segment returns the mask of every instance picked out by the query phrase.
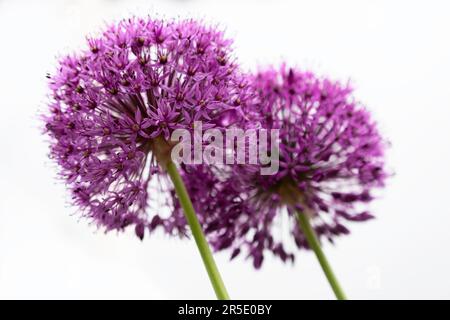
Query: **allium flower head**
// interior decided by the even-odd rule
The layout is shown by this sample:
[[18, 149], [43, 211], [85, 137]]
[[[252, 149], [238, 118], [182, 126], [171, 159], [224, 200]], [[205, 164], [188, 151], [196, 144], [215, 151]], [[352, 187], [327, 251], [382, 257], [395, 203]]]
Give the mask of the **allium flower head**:
[[168, 232], [183, 231], [186, 223], [182, 216], [162, 216], [163, 207], [171, 208], [173, 202], [170, 198], [161, 200], [156, 189], [165, 191], [171, 188], [155, 161], [154, 151], [158, 139], [168, 140], [172, 131], [178, 128], [192, 130], [194, 121], [202, 121], [205, 129], [231, 122], [230, 114], [241, 108], [247, 99], [248, 89], [238, 71], [231, 55], [231, 40], [225, 39], [222, 32], [194, 21], [168, 22], [149, 19], [133, 18], [108, 26], [101, 36], [87, 39], [88, 49], [80, 53], [61, 58], [56, 74], [49, 76], [51, 92], [50, 113], [45, 116], [46, 131], [50, 137], [51, 145], [50, 155], [59, 165], [61, 177], [66, 181], [72, 192], [74, 202], [84, 215], [107, 230], [121, 229], [134, 224], [137, 235], [142, 238], [147, 228], [151, 230], [161, 225]]
[[266, 250], [271, 251], [283, 261], [295, 259], [277, 224], [282, 216], [288, 219], [293, 241], [298, 248], [308, 248], [308, 244], [296, 221], [295, 211], [300, 211], [310, 216], [312, 224], [318, 236], [332, 242], [334, 237], [350, 233], [345, 225], [347, 221], [365, 221], [373, 217], [367, 210], [367, 205], [373, 198], [374, 189], [382, 187], [386, 176], [383, 159], [384, 142], [367, 110], [352, 97], [352, 89], [347, 85], [317, 77], [313, 73], [300, 71], [283, 66], [280, 70], [271, 69], [256, 74], [252, 81], [259, 94], [259, 102], [252, 106], [263, 128], [280, 130], [280, 169], [275, 175], [262, 176], [257, 165], [236, 165], [222, 180], [216, 177], [210, 192], [218, 196], [197, 204], [199, 212], [208, 212], [207, 230], [211, 241], [218, 250], [232, 248], [232, 258], [244, 250], [252, 257], [256, 268], [260, 268]]

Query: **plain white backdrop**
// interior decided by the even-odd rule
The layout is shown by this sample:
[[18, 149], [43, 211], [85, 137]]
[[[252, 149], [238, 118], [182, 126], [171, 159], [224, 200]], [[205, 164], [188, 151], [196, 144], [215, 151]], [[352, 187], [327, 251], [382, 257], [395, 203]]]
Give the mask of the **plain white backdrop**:
[[[220, 0], [178, 0], [144, 1], [116, 0], [50, 1], [0, 0], [0, 298], [69, 298], [208, 299], [214, 296], [193, 241], [182, 241], [157, 234], [140, 243], [132, 233], [111, 233], [106, 235], [74, 217], [64, 186], [55, 181], [55, 171], [47, 156], [47, 145], [39, 130], [38, 111], [45, 107], [47, 90], [46, 73], [54, 70], [56, 57], [83, 47], [85, 34], [96, 32], [106, 22], [133, 14], [173, 17], [200, 17], [209, 22], [219, 22], [235, 40], [236, 53], [246, 68], [253, 70], [260, 66], [283, 61], [343, 80], [351, 79], [359, 99], [366, 103], [378, 121], [382, 132], [392, 143], [388, 156], [388, 165], [395, 175], [373, 207], [378, 219], [369, 223], [352, 226], [352, 234], [337, 241], [336, 246], [325, 244], [325, 250], [349, 297], [355, 299], [411, 299], [450, 298], [450, 145], [448, 141], [450, 134], [450, 3], [446, 1], [355, 1]], [[333, 295], [312, 253], [302, 252], [295, 265], [284, 265], [276, 259], [267, 259], [262, 270], [256, 272], [245, 258], [230, 262], [226, 253], [215, 257], [233, 299], [332, 299]]]

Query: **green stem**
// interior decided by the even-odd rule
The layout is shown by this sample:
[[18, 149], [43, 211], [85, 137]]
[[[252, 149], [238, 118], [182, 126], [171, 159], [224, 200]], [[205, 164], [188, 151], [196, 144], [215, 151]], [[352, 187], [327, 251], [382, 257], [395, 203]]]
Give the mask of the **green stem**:
[[316, 235], [310, 223], [309, 219], [306, 214], [298, 212], [297, 217], [301, 228], [307, 240], [310, 247], [315, 253], [324, 272], [338, 300], [346, 300], [346, 297], [326, 257], [321, 248], [320, 244]]
[[166, 164], [166, 169], [174, 185], [180, 203], [183, 209], [194, 238], [208, 274], [216, 295], [219, 300], [229, 300], [229, 296], [215, 262], [208, 244], [206, 240], [200, 224], [197, 217], [193, 206], [183, 181], [174, 162], [170, 160]]

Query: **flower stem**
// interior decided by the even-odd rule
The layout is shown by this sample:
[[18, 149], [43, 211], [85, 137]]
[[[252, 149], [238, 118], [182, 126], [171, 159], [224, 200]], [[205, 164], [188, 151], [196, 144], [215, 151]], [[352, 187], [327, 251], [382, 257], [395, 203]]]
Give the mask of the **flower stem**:
[[316, 235], [310, 223], [309, 219], [306, 214], [298, 212], [297, 217], [301, 228], [307, 240], [310, 247], [315, 253], [324, 272], [338, 300], [346, 300], [346, 297], [326, 257], [324, 253], [321, 248], [320, 244]]
[[174, 162], [170, 160], [166, 164], [166, 169], [174, 185], [175, 190], [185, 214], [185, 216], [191, 229], [192, 233], [203, 261], [216, 295], [219, 300], [229, 300], [229, 296], [215, 262], [208, 244], [206, 240], [200, 224], [197, 217], [193, 206], [183, 181]]

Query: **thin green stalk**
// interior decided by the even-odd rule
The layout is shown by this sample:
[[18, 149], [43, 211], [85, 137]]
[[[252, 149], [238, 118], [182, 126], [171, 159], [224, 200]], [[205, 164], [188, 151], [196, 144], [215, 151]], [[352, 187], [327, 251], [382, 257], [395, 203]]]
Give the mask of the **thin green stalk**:
[[326, 257], [321, 248], [320, 244], [316, 235], [310, 223], [309, 219], [306, 214], [298, 212], [297, 216], [301, 229], [304, 233], [310, 247], [315, 253], [324, 272], [338, 300], [346, 300], [346, 297]]
[[197, 217], [193, 206], [183, 181], [174, 162], [170, 160], [166, 164], [166, 169], [174, 185], [178, 197], [198, 248], [216, 295], [219, 300], [229, 300], [229, 296], [215, 262], [208, 244], [206, 240], [200, 224]]

